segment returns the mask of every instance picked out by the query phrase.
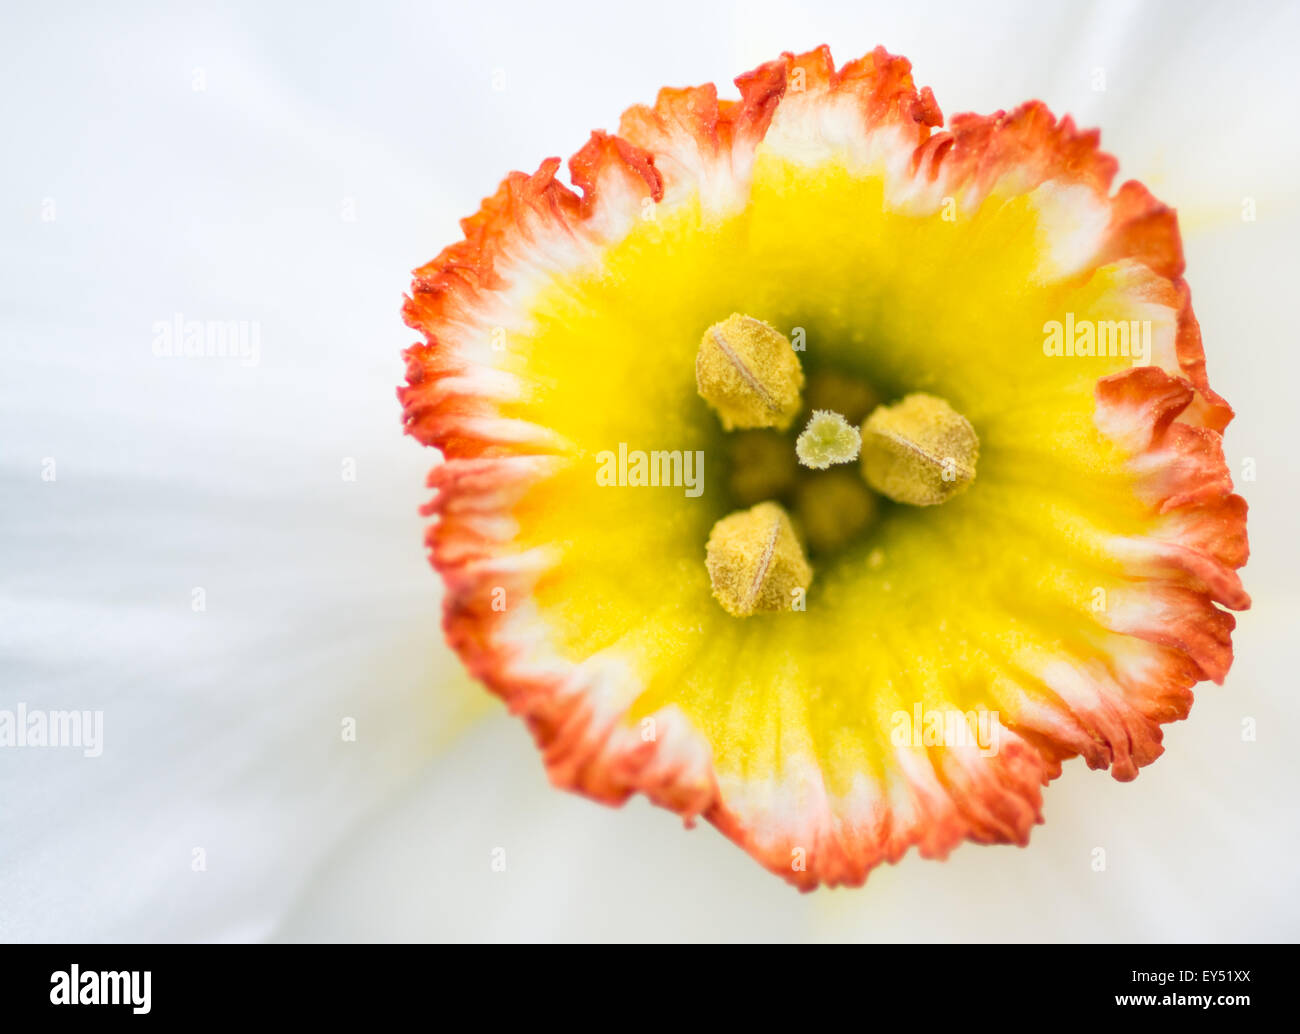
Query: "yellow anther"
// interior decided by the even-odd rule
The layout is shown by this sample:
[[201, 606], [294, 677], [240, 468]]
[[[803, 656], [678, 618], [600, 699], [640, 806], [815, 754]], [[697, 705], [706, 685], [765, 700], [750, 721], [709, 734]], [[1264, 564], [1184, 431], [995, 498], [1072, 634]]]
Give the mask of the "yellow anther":
[[974, 480], [979, 448], [978, 438], [971, 424], [942, 399], [928, 394], [909, 394], [896, 404], [877, 408], [868, 418], [862, 428], [862, 472], [872, 488], [896, 502], [920, 506], [936, 505], [963, 491]]
[[750, 509], [736, 512], [716, 522], [707, 542], [706, 561], [714, 596], [728, 613], [744, 618], [759, 611], [803, 610], [803, 597], [813, 576], [787, 513], [776, 503], [764, 502]]
[[786, 336], [764, 322], [741, 314], [735, 314], [705, 330], [696, 358], [697, 391], [715, 411], [726, 430], [741, 428], [788, 428], [800, 409], [803, 374], [798, 357]]
[[795, 502], [795, 515], [806, 540], [814, 555], [833, 551], [845, 545], [874, 521], [879, 510], [879, 498], [863, 481], [855, 470], [841, 469], [809, 477], [797, 487]]

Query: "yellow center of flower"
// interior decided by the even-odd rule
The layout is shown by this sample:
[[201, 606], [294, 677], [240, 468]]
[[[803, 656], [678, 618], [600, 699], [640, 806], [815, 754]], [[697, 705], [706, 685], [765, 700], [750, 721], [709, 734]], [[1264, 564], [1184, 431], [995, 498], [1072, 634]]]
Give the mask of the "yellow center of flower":
[[[1097, 588], [1122, 584], [1120, 565], [1097, 544], [1099, 534], [1137, 534], [1145, 517], [1120, 453], [1092, 424], [1096, 379], [1131, 365], [1127, 358], [1046, 356], [1042, 329], [1047, 321], [1145, 319], [1117, 288], [1118, 272], [1105, 267], [1083, 282], [1038, 282], [1045, 236], [1031, 198], [991, 196], [976, 212], [951, 221], [887, 210], [881, 178], [834, 165], [812, 168], [779, 160], [759, 149], [750, 203], [732, 217], [712, 217], [689, 203], [657, 213], [606, 254], [600, 268], [545, 286], [531, 304], [532, 330], [511, 335], [498, 365], [520, 374], [531, 393], [506, 413], [555, 430], [569, 443], [565, 470], [537, 485], [514, 509], [521, 547], [560, 548], [563, 559], [540, 580], [534, 598], [562, 654], [579, 662], [607, 650], [632, 669], [644, 687], [629, 721], [675, 703], [709, 739], [719, 780], [762, 779], [794, 758], [816, 757], [832, 793], [847, 793], [855, 773], [873, 772], [888, 785], [901, 778], [888, 764], [890, 716], [919, 702], [927, 709], [988, 707], [1013, 716], [1020, 703], [1010, 657], [1067, 647], [1087, 657], [1104, 633], [1088, 615]], [[731, 457], [739, 431], [727, 432], [697, 391], [694, 357], [703, 332], [727, 312], [750, 313], [804, 346], [799, 355], [809, 388], [824, 374], [851, 394], [876, 391], [889, 400], [920, 392], [945, 400], [979, 435], [979, 477], [941, 506], [905, 506], [883, 501], [871, 529], [812, 556], [816, 569], [803, 612], [756, 613], [739, 622], [717, 605], [703, 558], [712, 527], [740, 506]], [[620, 449], [703, 454], [703, 488], [612, 486], [596, 478], [597, 455]], [[870, 519], [836, 478], [851, 523]], [[825, 517], [823, 499], [807, 502], [806, 530]], [[861, 479], [852, 466], [819, 474]], [[769, 497], [764, 486], [749, 485], [753, 504]], [[835, 522], [822, 520], [823, 542], [835, 539]], [[845, 404], [820, 403], [856, 421]]]

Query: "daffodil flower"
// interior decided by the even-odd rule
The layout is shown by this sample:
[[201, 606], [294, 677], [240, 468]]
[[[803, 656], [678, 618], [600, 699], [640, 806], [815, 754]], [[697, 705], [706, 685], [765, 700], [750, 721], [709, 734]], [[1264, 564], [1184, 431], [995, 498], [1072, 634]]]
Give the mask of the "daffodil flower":
[[[446, 584], [445, 632], [467, 667], [529, 724], [554, 784], [614, 805], [640, 792], [688, 821], [704, 816], [769, 869], [802, 888], [860, 882], [910, 849], [941, 858], [962, 841], [1024, 844], [1041, 816], [1042, 787], [1074, 756], [1125, 781], [1161, 754], [1161, 724], [1186, 717], [1198, 680], [1222, 680], [1232, 660], [1233, 611], [1250, 605], [1236, 570], [1246, 562], [1245, 503], [1233, 491], [1220, 440], [1233, 411], [1210, 387], [1174, 212], [1133, 180], [1114, 187], [1117, 164], [1088, 132], [1032, 101], [1010, 112], [944, 119], [930, 90], [915, 87], [908, 62], [879, 49], [837, 69], [825, 47], [769, 62], [738, 78], [739, 101], [721, 101], [714, 86], [662, 90], [654, 106], [626, 110], [616, 136], [598, 131], [568, 163], [576, 193], [558, 180], [559, 159], [511, 176], [463, 225], [465, 237], [416, 272], [404, 316], [425, 338], [410, 349], [402, 401], [407, 432], [443, 454], [430, 476], [428, 552]], [[812, 464], [789, 461], [813, 412], [826, 413]], [[858, 414], [824, 399], [871, 399]]]

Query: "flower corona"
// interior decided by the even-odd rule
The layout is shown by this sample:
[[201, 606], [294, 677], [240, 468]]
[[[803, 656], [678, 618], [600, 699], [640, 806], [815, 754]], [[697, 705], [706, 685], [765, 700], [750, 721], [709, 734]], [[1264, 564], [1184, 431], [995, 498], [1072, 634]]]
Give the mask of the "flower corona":
[[597, 131], [569, 162], [570, 188], [552, 157], [531, 174], [513, 172], [463, 225], [464, 237], [417, 271], [403, 314], [422, 339], [408, 349], [401, 398], [406, 432], [440, 452], [429, 478], [427, 550], [445, 585], [445, 636], [470, 671], [529, 725], [554, 784], [614, 805], [640, 793], [687, 821], [702, 817], [799, 889], [863, 882], [873, 868], [909, 852], [940, 859], [961, 842], [1025, 844], [1042, 815], [1043, 788], [1071, 757], [1127, 781], [1162, 754], [1162, 724], [1187, 717], [1198, 681], [1222, 682], [1232, 661], [1233, 611], [1250, 606], [1237, 571], [1247, 561], [1246, 504], [1233, 490], [1221, 442], [1232, 411], [1210, 386], [1174, 211], [1132, 179], [1113, 188], [1118, 164], [1089, 132], [1033, 101], [1009, 111], [944, 119], [931, 90], [915, 86], [908, 61], [879, 49], [837, 68], [825, 47], [779, 57], [737, 78], [738, 99], [722, 99], [714, 86], [663, 89], [653, 105], [628, 108], [615, 135]]

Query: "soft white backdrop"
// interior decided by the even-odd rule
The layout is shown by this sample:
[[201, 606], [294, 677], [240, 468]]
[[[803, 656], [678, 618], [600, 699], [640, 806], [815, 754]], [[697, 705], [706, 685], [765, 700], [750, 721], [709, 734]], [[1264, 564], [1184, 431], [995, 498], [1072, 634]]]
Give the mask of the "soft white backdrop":
[[[103, 709], [105, 752], [0, 749], [0, 939], [530, 939], [1227, 940], [1297, 939], [1297, 588], [1296, 262], [1300, 6], [1290, 3], [688, 3], [617, 3], [7, 4], [0, 27], [0, 708]], [[640, 800], [614, 811], [550, 789], [525, 731], [462, 675], [439, 639], [437, 581], [423, 559], [417, 508], [430, 455], [401, 434], [394, 392], [411, 335], [397, 315], [410, 269], [435, 255], [506, 171], [570, 152], [665, 84], [721, 83], [782, 51], [825, 43], [841, 62], [880, 44], [908, 56], [947, 114], [1008, 108], [1034, 96], [1102, 131], [1122, 169], [1179, 209], [1213, 384], [1239, 409], [1226, 449], [1236, 475], [1250, 456], [1253, 559], [1245, 574], [1256, 607], [1239, 622], [1236, 665], [1224, 688], [1203, 684], [1190, 720], [1167, 729], [1167, 755], [1128, 786], [1074, 763], [1050, 789], [1030, 849], [962, 847], [946, 865], [909, 858], [857, 890], [798, 895], [705, 825], [692, 832]], [[191, 320], [256, 321], [261, 361], [156, 358], [152, 326], [179, 313]], [[1258, 741], [1242, 742], [1242, 718], [1257, 720]], [[343, 718], [357, 719], [357, 742], [341, 741]], [[1107, 849], [1107, 872], [1089, 866], [1096, 846]], [[489, 869], [496, 847], [506, 849], [506, 872]]]

